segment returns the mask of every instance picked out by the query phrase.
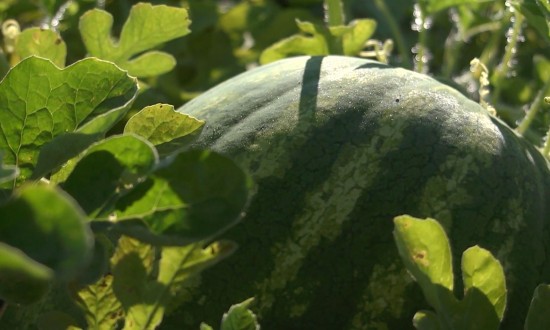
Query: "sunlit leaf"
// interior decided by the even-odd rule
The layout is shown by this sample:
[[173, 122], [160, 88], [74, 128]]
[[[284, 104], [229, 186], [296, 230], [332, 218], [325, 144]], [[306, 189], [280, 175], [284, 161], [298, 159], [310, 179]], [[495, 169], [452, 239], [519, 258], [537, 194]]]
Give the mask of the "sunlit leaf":
[[452, 257], [450, 248], [447, 237], [443, 229], [436, 220], [432, 219], [421, 220], [408, 216], [399, 216], [394, 219], [395, 228], [393, 233], [398, 249], [399, 253], [407, 268], [418, 282], [422, 289], [423, 293], [430, 305], [438, 310], [443, 306], [444, 302], [441, 301], [441, 289], [446, 289], [452, 292], [453, 288], [453, 282]]
[[67, 51], [65, 43], [59, 34], [51, 30], [34, 27], [23, 30], [17, 37], [15, 47], [15, 52], [20, 60], [33, 55], [45, 58], [51, 60], [56, 65], [62, 69], [65, 65], [65, 60]]
[[146, 107], [128, 120], [124, 130], [125, 133], [132, 133], [144, 137], [156, 147], [162, 157], [163, 156], [173, 153], [184, 148], [200, 134], [204, 125], [204, 121], [195, 118], [175, 111], [173, 106], [164, 104], [159, 104]]
[[221, 326], [221, 330], [259, 330], [260, 326], [258, 323], [256, 315], [249, 309], [249, 305], [253, 304], [254, 299], [250, 298], [243, 302], [235, 305], [231, 306], [228, 312], [223, 315]]
[[[111, 111], [124, 112], [126, 104], [134, 98], [137, 91], [136, 81], [111, 63], [90, 58], [75, 63], [64, 69], [59, 69], [48, 60], [35, 57], [29, 57], [18, 64], [9, 72], [0, 85], [0, 150], [4, 152], [4, 163], [8, 165], [17, 165], [22, 173], [18, 179], [22, 181], [28, 179], [36, 164], [41, 147], [51, 141], [54, 137], [77, 130], [100, 117], [110, 116]], [[96, 125], [96, 128], [105, 131], [111, 127]]]
[[[168, 41], [188, 34], [190, 22], [186, 9], [162, 5], [154, 6], [148, 3], [140, 3], [133, 6], [127, 20], [123, 26], [119, 39], [115, 40], [112, 36], [113, 17], [110, 13], [97, 9], [89, 11], [80, 18], [80, 31], [85, 45], [90, 55], [103, 59], [112, 61], [121, 67], [128, 70], [131, 75], [139, 77], [162, 74], [172, 69], [175, 65], [175, 61], [170, 54], [157, 52], [140, 54]], [[134, 57], [141, 54], [138, 58]]]
[[[490, 252], [477, 246], [468, 249], [463, 253], [462, 260], [462, 275], [465, 291], [467, 296], [470, 290], [474, 288], [480, 291], [489, 301], [494, 309], [494, 313], [502, 320], [506, 306], [506, 285], [504, 272], [501, 265]], [[497, 321], [497, 327], [499, 322]]]
[[76, 302], [84, 314], [87, 325], [87, 329], [114, 329], [116, 325], [124, 315], [121, 304], [113, 292], [113, 275], [106, 275], [97, 282], [93, 284], [84, 287], [77, 292], [76, 297]]

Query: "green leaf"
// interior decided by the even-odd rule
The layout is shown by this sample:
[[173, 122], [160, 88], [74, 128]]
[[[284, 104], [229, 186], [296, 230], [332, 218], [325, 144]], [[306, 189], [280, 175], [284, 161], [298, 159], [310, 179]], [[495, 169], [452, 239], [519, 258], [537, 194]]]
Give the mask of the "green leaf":
[[221, 240], [223, 241], [214, 242], [205, 247], [204, 241], [180, 247], [163, 247], [161, 253], [161, 258], [159, 266], [159, 270], [158, 281], [168, 288], [169, 299], [167, 307], [173, 310], [186, 298], [183, 292], [187, 287], [186, 282], [207, 268], [212, 266], [231, 255], [237, 248], [236, 244], [232, 242]]
[[434, 312], [430, 311], [420, 311], [414, 314], [413, 320], [413, 324], [416, 329], [421, 330], [441, 330], [437, 316]]
[[452, 295], [453, 285], [452, 257], [448, 239], [441, 225], [435, 220], [430, 218], [423, 220], [414, 218], [410, 216], [404, 215], [394, 218], [395, 229], [393, 233], [398, 249], [399, 253], [407, 268], [420, 285], [428, 303], [435, 308], [437, 312], [444, 310], [449, 299], [448, 295]]
[[365, 43], [371, 38], [375, 31], [377, 25], [375, 20], [369, 19], [361, 19], [350, 22], [342, 36], [343, 40], [343, 45], [344, 55], [354, 56], [360, 53], [364, 47]]
[[33, 55], [51, 60], [55, 65], [61, 68], [65, 66], [66, 53], [67, 53], [66, 45], [59, 35], [59, 34], [51, 30], [36, 27], [23, 30], [17, 37], [15, 47], [15, 54], [21, 59], [28, 57]]
[[54, 278], [53, 271], [44, 265], [37, 262], [26, 255], [18, 249], [4, 243], [0, 241], [0, 296], [5, 301], [9, 303], [22, 304], [29, 304], [37, 301], [45, 295]]
[[[59, 69], [48, 60], [30, 56], [16, 65], [8, 74], [0, 84], [0, 143], [0, 151], [4, 151], [4, 162], [9, 165], [16, 165], [20, 168], [21, 174], [18, 180], [23, 181], [29, 178], [34, 169], [41, 148], [55, 137], [76, 130], [97, 118], [108, 117], [111, 111], [125, 112], [127, 104], [133, 100], [137, 91], [137, 82], [111, 63], [90, 58], [75, 63], [64, 69]], [[97, 127], [104, 132], [109, 126]]]
[[62, 280], [70, 279], [87, 264], [91, 256], [93, 242], [90, 230], [86, 222], [86, 217], [76, 203], [67, 195], [59, 189], [53, 186], [37, 185], [28, 185], [17, 189], [12, 199], [0, 207], [0, 241], [19, 249], [32, 259], [54, 270], [57, 277]]
[[535, 289], [534, 293], [527, 316], [525, 326], [525, 330], [550, 329], [550, 285], [545, 284], [541, 284]]
[[214, 328], [207, 324], [203, 323], [201, 323], [200, 326], [200, 328], [198, 329], [203, 330], [214, 330]]
[[72, 170], [70, 164], [66, 168], [70, 173], [61, 187], [76, 199], [87, 214], [94, 217], [100, 213], [110, 212], [109, 205], [115, 201], [123, 192], [130, 189], [152, 170], [158, 161], [158, 156], [152, 145], [143, 138], [132, 135], [112, 136], [93, 145], [82, 154]]
[[17, 167], [12, 165], [4, 165], [3, 160], [3, 153], [0, 149], [0, 184], [15, 179], [19, 173], [19, 171]]
[[175, 111], [174, 106], [163, 104], [159, 104], [150, 106], [144, 108], [129, 119], [124, 129], [124, 133], [132, 133], [144, 137], [156, 147], [162, 157], [183, 149], [191, 143], [201, 132], [205, 122], [184, 114]]
[[494, 309], [494, 312], [498, 317], [496, 328], [498, 328], [499, 320], [502, 320], [506, 306], [506, 297], [507, 295], [505, 277], [503, 269], [501, 265], [490, 252], [477, 246], [468, 249], [463, 253], [462, 260], [462, 274], [466, 298], [473, 288], [478, 290], [487, 298]]
[[[190, 21], [186, 10], [182, 8], [170, 7], [163, 5], [153, 6], [148, 3], [140, 3], [133, 6], [127, 20], [123, 26], [119, 40], [115, 41], [111, 35], [113, 20], [112, 15], [104, 11], [96, 9], [87, 12], [80, 18], [80, 31], [85, 45], [90, 55], [114, 62], [123, 68], [128, 70], [131, 75], [141, 77], [162, 74], [172, 69], [176, 62], [170, 54], [158, 52], [152, 53], [146, 53], [137, 58], [135, 56], [171, 40], [189, 34]], [[153, 66], [147, 69], [148, 64]]]
[[100, 133], [92, 134], [85, 134], [77, 132], [72, 132], [61, 135], [55, 137], [41, 148], [38, 155], [38, 159], [33, 172], [30, 178], [35, 180], [45, 176], [49, 173], [57, 170], [71, 159], [76, 157], [94, 143], [104, 138], [104, 134]]
[[76, 294], [76, 302], [84, 314], [87, 326], [86, 329], [115, 329], [118, 322], [123, 318], [124, 314], [121, 304], [113, 292], [113, 275], [106, 275], [94, 284], [86, 286], [79, 290]]
[[186, 244], [212, 237], [236, 223], [240, 218], [241, 212], [247, 202], [250, 179], [232, 160], [213, 152], [196, 150], [178, 154], [167, 160], [143, 182], [128, 194], [119, 200], [116, 206], [116, 214], [110, 221], [117, 224], [124, 233], [155, 244]]
[[184, 290], [188, 289], [186, 282], [204, 270], [230, 255], [236, 248], [234, 243], [224, 241], [212, 243], [204, 249], [204, 242], [199, 242], [189, 245], [178, 247], [163, 247], [160, 251], [160, 262], [157, 258], [157, 248], [126, 236], [122, 236], [119, 240], [117, 249], [111, 260], [114, 279], [113, 284], [113, 290], [125, 311], [125, 329], [154, 329], [161, 321], [165, 310], [170, 307], [174, 308], [181, 300]]
[[516, 10], [519, 10], [526, 18], [526, 22], [536, 30], [542, 37], [548, 41], [550, 41], [550, 10], [546, 10], [547, 6], [538, 0], [524, 0], [522, 1], [513, 1], [512, 4]]
[[261, 64], [265, 64], [276, 61], [283, 58], [296, 55], [309, 55], [313, 56], [320, 55], [329, 55], [329, 46], [327, 41], [328, 37], [328, 32], [322, 25], [314, 24], [310, 22], [304, 22], [297, 20], [296, 23], [302, 32], [310, 35], [295, 35], [284, 39], [265, 49], [261, 54], [259, 59]]
[[252, 303], [254, 299], [250, 298], [241, 303], [231, 306], [228, 312], [223, 315], [221, 326], [221, 330], [259, 330], [260, 328], [259, 324], [258, 324], [256, 315], [251, 311], [250, 312], [249, 307]]
[[119, 240], [115, 253], [111, 259], [112, 266], [113, 282], [113, 291], [125, 311], [125, 324], [124, 329], [155, 329], [160, 324], [164, 312], [165, 304], [159, 297], [167, 297], [166, 293], [167, 288], [155, 280], [152, 273], [155, 259], [155, 249], [151, 246], [130, 238], [122, 236]]
[[374, 33], [376, 26], [376, 21], [369, 19], [351, 21], [348, 25], [335, 26], [328, 28], [323, 25], [304, 21], [296, 20], [298, 26], [302, 33], [301, 35], [295, 35], [280, 41], [269, 47], [263, 51], [260, 57], [260, 63], [264, 64], [278, 60], [287, 57], [297, 55], [311, 55], [311, 56], [332, 54], [353, 56], [358, 55], [363, 48], [366, 42]]

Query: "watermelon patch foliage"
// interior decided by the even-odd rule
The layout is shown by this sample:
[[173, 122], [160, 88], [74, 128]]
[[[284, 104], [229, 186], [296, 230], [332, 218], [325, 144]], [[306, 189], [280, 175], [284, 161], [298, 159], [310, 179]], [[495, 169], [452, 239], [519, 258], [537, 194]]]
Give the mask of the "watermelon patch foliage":
[[196, 0], [137, 3], [133, 1], [8, 0], [1, 2], [0, 97], [0, 328], [21, 329], [201, 329], [244, 330], [271, 329], [409, 329], [538, 329], [550, 327], [550, 296], [548, 255], [550, 124], [545, 97], [550, 95], [549, 26], [550, 8], [545, 1], [399, 0], [395, 1], [329, 0]]

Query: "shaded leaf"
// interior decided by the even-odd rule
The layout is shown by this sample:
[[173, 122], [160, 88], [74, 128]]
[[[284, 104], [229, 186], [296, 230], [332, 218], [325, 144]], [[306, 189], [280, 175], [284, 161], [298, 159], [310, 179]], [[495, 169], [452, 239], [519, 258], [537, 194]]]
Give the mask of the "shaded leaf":
[[99, 133], [93, 134], [86, 134], [75, 132], [57, 136], [43, 146], [40, 150], [35, 168], [30, 179], [38, 179], [59, 168], [72, 158], [76, 157], [94, 143], [100, 140], [104, 137], [104, 134]]
[[37, 326], [39, 330], [80, 330], [81, 328], [77, 326], [77, 322], [69, 315], [65, 313], [58, 311], [49, 311], [38, 316], [37, 321]]
[[66, 280], [71, 278], [88, 263], [92, 250], [92, 237], [83, 212], [71, 198], [59, 189], [53, 186], [35, 185], [28, 185], [16, 190], [14, 196], [5, 204], [0, 207], [0, 241], [19, 249], [32, 259], [53, 269], [59, 279]]
[[158, 281], [168, 288], [169, 298], [167, 307], [173, 310], [186, 298], [182, 293], [185, 288], [189, 279], [203, 271], [205, 269], [212, 266], [231, 255], [235, 251], [237, 247], [235, 243], [228, 241], [217, 241], [205, 247], [203, 242], [196, 243], [180, 247], [163, 247], [161, 253], [161, 258], [159, 266], [159, 272]]
[[[239, 219], [242, 211], [247, 202], [250, 179], [233, 161], [219, 154], [209, 151], [196, 150], [178, 154], [164, 162], [159, 168], [127, 195], [120, 199], [116, 206], [116, 216], [110, 221], [119, 224], [121, 230], [125, 230], [125, 221], [132, 221], [128, 233], [141, 239], [156, 243], [163, 242], [173, 244], [185, 244], [212, 237], [236, 223]], [[156, 235], [163, 235], [162, 239]]]
[[526, 18], [526, 23], [533, 27], [542, 37], [548, 41], [550, 41], [550, 19], [548, 16], [550, 12], [546, 11], [545, 7], [540, 4], [541, 1], [535, 0], [525, 0], [523, 1], [515, 1], [511, 2], [515, 9], [519, 10]]
[[45, 295], [54, 279], [54, 275], [52, 270], [44, 265], [30, 258], [20, 250], [4, 243], [0, 241], [0, 296], [5, 301], [9, 303], [22, 304], [29, 304], [37, 301]]
[[23, 30], [17, 37], [15, 47], [15, 54], [21, 59], [34, 55], [51, 60], [55, 65], [61, 68], [65, 67], [65, 62], [67, 51], [65, 42], [62, 39], [59, 34], [52, 30], [35, 27]]
[[[112, 111], [118, 111], [134, 98], [137, 91], [137, 82], [111, 63], [91, 58], [85, 59], [61, 70], [48, 60], [35, 57], [29, 57], [18, 64], [9, 72], [0, 85], [0, 143], [0, 150], [4, 151], [4, 162], [9, 165], [17, 164], [21, 172], [20, 181], [27, 180], [34, 169], [41, 147], [57, 136], [77, 130], [95, 118], [107, 115]], [[111, 127], [97, 127], [105, 130]]]
[[113, 291], [120, 302], [125, 312], [125, 324], [124, 329], [155, 329], [160, 323], [163, 316], [165, 305], [163, 299], [168, 298], [167, 292], [167, 288], [160, 283], [152, 276], [153, 264], [155, 260], [155, 249], [151, 246], [140, 242], [131, 238], [123, 236], [118, 240], [118, 244], [115, 253], [111, 259], [112, 266], [113, 282]]
[[134, 56], [171, 40], [188, 34], [190, 21], [186, 10], [182, 8], [170, 7], [163, 5], [153, 6], [148, 3], [140, 3], [133, 6], [127, 20], [124, 24], [118, 42], [111, 35], [113, 23], [112, 15], [104, 11], [96, 9], [87, 12], [81, 17], [79, 26], [83, 41], [90, 55], [114, 62], [121, 67], [128, 70], [131, 75], [137, 76], [162, 74], [172, 69], [174, 65], [168, 65], [167, 58], [172, 56], [166, 53], [162, 53], [162, 64], [150, 69], [139, 67], [142, 65], [151, 64], [154, 58], [158, 58], [160, 52], [156, 52], [155, 55], [141, 55], [147, 57], [140, 59], [138, 63], [131, 63]]
[[133, 133], [143, 137], [156, 146], [161, 156], [165, 156], [183, 149], [191, 143], [201, 132], [205, 122], [194, 118], [176, 111], [172, 105], [160, 104], [146, 107], [130, 118], [127, 123], [124, 130], [125, 133]]
[[87, 214], [94, 216], [100, 213], [110, 212], [109, 203], [113, 203], [123, 192], [130, 189], [152, 170], [158, 161], [158, 155], [150, 143], [142, 138], [134, 135], [112, 136], [93, 145], [84, 152], [75, 163], [74, 168], [65, 167], [70, 173], [62, 185], [63, 189], [76, 199]]
[[534, 293], [533, 298], [530, 305], [525, 325], [525, 330], [550, 329], [550, 285], [545, 284], [541, 284], [535, 289]]

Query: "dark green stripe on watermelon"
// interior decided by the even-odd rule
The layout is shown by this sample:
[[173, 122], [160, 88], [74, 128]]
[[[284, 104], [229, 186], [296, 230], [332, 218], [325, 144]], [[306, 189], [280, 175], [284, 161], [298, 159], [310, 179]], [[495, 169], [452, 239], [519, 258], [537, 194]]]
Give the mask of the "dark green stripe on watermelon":
[[433, 217], [441, 221], [451, 238], [457, 272], [462, 251], [475, 243], [488, 248], [503, 262], [512, 289], [507, 324], [512, 329], [521, 323], [532, 292], [541, 277], [547, 238], [548, 167], [541, 155], [478, 105], [450, 88], [426, 76], [363, 59], [340, 57], [301, 57], [281, 61], [249, 71], [205, 93], [178, 110], [206, 120], [207, 125], [197, 146], [210, 147], [232, 157], [251, 173], [256, 183], [256, 191], [244, 221], [223, 236], [239, 242], [240, 248], [229, 260], [203, 273], [200, 286], [193, 288], [192, 300], [166, 319], [166, 328], [186, 322], [195, 327], [203, 320], [216, 325], [221, 314], [232, 304], [255, 295], [263, 329], [412, 329], [412, 317], [417, 310], [426, 307], [417, 285], [406, 275], [392, 239], [392, 217], [405, 213], [420, 217]]

